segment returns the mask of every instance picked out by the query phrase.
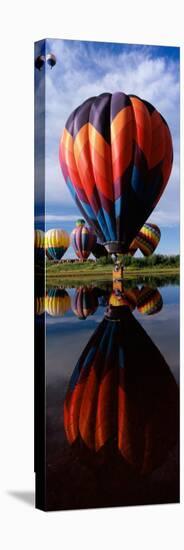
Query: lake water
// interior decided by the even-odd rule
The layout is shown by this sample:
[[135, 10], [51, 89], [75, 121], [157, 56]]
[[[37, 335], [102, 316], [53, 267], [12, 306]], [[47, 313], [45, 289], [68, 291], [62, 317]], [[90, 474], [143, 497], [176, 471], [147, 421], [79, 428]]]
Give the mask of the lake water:
[[178, 502], [179, 498], [179, 341], [179, 286], [177, 278], [170, 279], [155, 279], [124, 282], [124, 301], [120, 303], [117, 297], [113, 295], [111, 283], [104, 282], [75, 288], [48, 288], [46, 303], [46, 428], [47, 434], [46, 455], [47, 459], [46, 478], [47, 508], [51, 510]]

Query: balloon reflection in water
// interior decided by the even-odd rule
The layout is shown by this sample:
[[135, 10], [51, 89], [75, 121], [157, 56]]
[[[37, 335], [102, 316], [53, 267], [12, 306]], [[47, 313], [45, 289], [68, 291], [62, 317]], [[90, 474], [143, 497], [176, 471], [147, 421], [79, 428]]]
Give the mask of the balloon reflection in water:
[[104, 318], [92, 336], [80, 357], [74, 370], [65, 399], [64, 408], [64, 425], [67, 439], [70, 444], [79, 445], [80, 449], [87, 450], [100, 460], [101, 453], [108, 453], [109, 444], [115, 447], [115, 451], [125, 464], [139, 474], [146, 474], [152, 471], [162, 463], [177, 439], [178, 419], [178, 389], [176, 383], [164, 358], [152, 341], [126, 306], [116, 307], [111, 306], [109, 316]]
[[144, 315], [152, 315], [159, 312], [162, 309], [163, 305], [163, 300], [161, 295], [158, 289], [151, 288], [147, 286], [143, 286], [139, 293], [137, 301], [137, 308], [140, 313]]
[[42, 315], [45, 311], [45, 297], [43, 296], [39, 296], [41, 297], [36, 297], [35, 300], [35, 314], [38, 315]]
[[71, 300], [69, 295], [66, 290], [65, 290], [61, 288], [57, 288], [55, 289], [53, 288], [48, 291], [45, 301], [45, 307], [48, 314], [52, 316], [62, 316], [70, 309], [71, 305]]
[[97, 310], [98, 304], [98, 297], [96, 289], [92, 287], [86, 286], [80, 286], [75, 292], [72, 302], [72, 309], [74, 313], [79, 319], [84, 320], [90, 315], [93, 315], [96, 310]]

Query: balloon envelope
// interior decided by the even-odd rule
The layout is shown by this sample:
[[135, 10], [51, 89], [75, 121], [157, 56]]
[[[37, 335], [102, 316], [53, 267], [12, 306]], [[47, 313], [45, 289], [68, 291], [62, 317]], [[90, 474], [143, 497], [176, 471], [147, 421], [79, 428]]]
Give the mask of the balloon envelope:
[[142, 252], [144, 256], [147, 256], [152, 255], [159, 243], [161, 237], [161, 233], [159, 228], [156, 224], [147, 223], [143, 225], [131, 246], [133, 248], [139, 248], [141, 252]]
[[54, 54], [50, 53], [51, 54], [47, 54], [46, 57], [46, 61], [48, 65], [49, 65], [51, 69], [55, 66], [56, 62], [56, 56]]
[[40, 71], [42, 68], [45, 62], [45, 56], [43, 55], [41, 55], [37, 57], [35, 61], [35, 67]]
[[66, 183], [86, 221], [94, 228], [100, 241], [104, 243], [109, 253], [127, 253], [130, 245], [158, 202], [168, 181], [172, 167], [173, 153], [171, 136], [167, 123], [153, 105], [138, 97], [118, 92], [113, 94], [106, 93], [88, 99], [73, 111], [67, 120], [60, 144], [60, 163]]
[[78, 220], [74, 229], [71, 234], [71, 243], [77, 256], [80, 260], [86, 260], [89, 256], [92, 250], [96, 243], [97, 238], [93, 230], [94, 229], [89, 228], [84, 225], [84, 223], [79, 220]]
[[45, 242], [46, 250], [48, 251], [49, 257], [53, 259], [54, 260], [60, 261], [69, 246], [70, 242], [70, 239], [68, 234], [65, 230], [59, 229], [52, 229], [46, 232]]

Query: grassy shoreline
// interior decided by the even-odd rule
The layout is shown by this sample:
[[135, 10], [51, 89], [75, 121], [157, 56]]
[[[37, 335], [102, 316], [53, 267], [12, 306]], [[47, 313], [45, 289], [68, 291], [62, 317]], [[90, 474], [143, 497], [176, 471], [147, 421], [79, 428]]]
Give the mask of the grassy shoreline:
[[[79, 284], [83, 282], [88, 283], [92, 281], [103, 280], [112, 280], [112, 274], [113, 266], [111, 265], [100, 266], [96, 264], [93, 266], [85, 264], [73, 264], [71, 269], [71, 265], [62, 264], [56, 265], [51, 265], [47, 267], [46, 274], [46, 278], [47, 284], [54, 282], [54, 280], [59, 283], [59, 280], [70, 282], [79, 282]], [[140, 277], [148, 277], [161, 276], [165, 277], [170, 276], [179, 276], [180, 271], [178, 267], [174, 266], [170, 267], [162, 266], [164, 267], [158, 266], [147, 267], [143, 267], [137, 268], [130, 266], [125, 267], [124, 272], [124, 279], [132, 279]]]

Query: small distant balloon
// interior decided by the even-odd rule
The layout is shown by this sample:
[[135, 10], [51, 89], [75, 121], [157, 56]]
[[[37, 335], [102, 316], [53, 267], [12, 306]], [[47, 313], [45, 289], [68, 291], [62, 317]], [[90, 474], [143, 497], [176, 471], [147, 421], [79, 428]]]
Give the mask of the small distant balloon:
[[54, 54], [50, 53], [51, 54], [47, 54], [46, 59], [46, 61], [48, 65], [51, 69], [56, 65], [56, 56]]
[[52, 229], [47, 231], [45, 240], [46, 242], [46, 254], [49, 255], [49, 258], [58, 261], [60, 261], [62, 257], [66, 251], [69, 245], [70, 241], [68, 233], [64, 230], [60, 229]]
[[45, 56], [43, 55], [41, 55], [37, 57], [35, 61], [35, 68], [39, 70], [39, 72], [42, 68], [45, 62]]
[[97, 239], [96, 234], [95, 236], [94, 230], [85, 226], [85, 222], [82, 218], [76, 221], [76, 226], [73, 230], [71, 234], [71, 243], [77, 256], [80, 260], [87, 260], [88, 257], [92, 251], [96, 243]]

